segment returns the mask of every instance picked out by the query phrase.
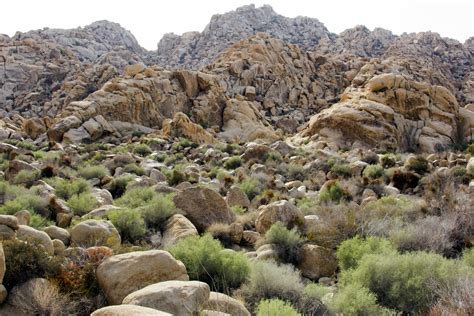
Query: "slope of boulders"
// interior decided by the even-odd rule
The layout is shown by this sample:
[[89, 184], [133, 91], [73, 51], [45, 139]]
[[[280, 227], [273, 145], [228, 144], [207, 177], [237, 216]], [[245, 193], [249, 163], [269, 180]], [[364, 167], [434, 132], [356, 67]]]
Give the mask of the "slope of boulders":
[[[229, 143], [201, 144], [186, 138], [134, 135], [129, 144], [67, 145], [49, 148], [47, 143], [36, 144], [19, 141], [2, 144], [2, 166], [0, 231], [3, 247], [0, 257], [0, 272], [4, 273], [1, 311], [7, 313], [27, 313], [115, 315], [131, 312], [147, 315], [220, 312], [235, 315], [257, 314], [278, 309], [280, 303], [301, 314], [349, 313], [355, 303], [360, 312], [467, 311], [466, 302], [450, 296], [452, 290], [467, 296], [472, 282], [472, 269], [469, 264], [473, 234], [474, 162], [472, 146], [463, 152], [443, 151], [433, 154], [401, 154], [358, 149], [341, 151], [329, 148], [309, 151], [282, 142], [235, 144]], [[427, 260], [439, 270], [451, 269], [453, 278], [448, 282], [443, 273], [432, 275], [434, 279], [419, 279], [414, 286], [422, 288], [415, 305], [409, 298], [390, 291], [391, 299], [384, 299], [383, 288], [365, 281], [356, 271], [370, 267], [372, 256], [381, 255], [401, 264], [407, 264], [421, 276], [427, 273], [417, 260]], [[379, 261], [372, 269], [389, 269], [390, 261]], [[394, 277], [390, 282], [412, 282]], [[29, 304], [21, 304], [26, 296]], [[450, 293], [443, 290], [449, 284]], [[360, 296], [352, 297], [355, 290]]]

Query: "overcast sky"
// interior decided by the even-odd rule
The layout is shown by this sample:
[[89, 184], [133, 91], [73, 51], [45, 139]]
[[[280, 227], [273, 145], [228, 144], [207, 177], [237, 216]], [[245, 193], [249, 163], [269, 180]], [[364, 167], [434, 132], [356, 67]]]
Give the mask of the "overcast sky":
[[349, 0], [345, 1], [335, 0], [324, 1], [310, 0], [267, 0], [261, 1], [253, 0], [191, 0], [187, 1], [173, 0], [162, 1], [142, 0], [79, 0], [75, 1], [55, 0], [3, 0], [0, 7], [2, 13], [0, 21], [0, 32], [11, 36], [17, 31], [26, 31], [45, 27], [56, 28], [72, 28], [86, 25], [98, 20], [107, 20], [119, 23], [134, 34], [141, 45], [148, 49], [156, 49], [157, 43], [163, 34], [171, 32], [178, 34], [188, 31], [202, 31], [213, 14], [228, 12], [240, 6], [253, 3], [257, 6], [269, 3], [277, 13], [291, 18], [300, 15], [318, 18], [332, 32], [337, 33], [359, 24], [365, 25], [370, 29], [381, 27], [391, 30], [395, 34], [406, 32], [432, 31], [440, 33], [442, 36], [454, 38], [462, 42], [474, 35], [474, 1], [464, 0], [442, 1], [408, 0], [385, 1], [377, 0]]

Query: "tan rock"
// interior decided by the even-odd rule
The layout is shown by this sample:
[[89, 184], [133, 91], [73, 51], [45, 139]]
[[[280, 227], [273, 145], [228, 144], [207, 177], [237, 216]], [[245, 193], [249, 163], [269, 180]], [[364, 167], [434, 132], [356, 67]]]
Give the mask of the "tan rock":
[[182, 315], [198, 313], [209, 299], [210, 290], [209, 286], [205, 283], [197, 281], [165, 281], [147, 286], [126, 296], [123, 300], [123, 304], [139, 305], [156, 309], [176, 315]]
[[239, 187], [235, 186], [232, 186], [227, 193], [226, 197], [226, 201], [227, 203], [230, 207], [235, 206], [240, 206], [246, 208], [250, 207], [250, 202], [248, 197], [247, 196]]
[[4, 225], [0, 225], [0, 240], [10, 240], [16, 237], [15, 230], [14, 230], [8, 226]]
[[183, 211], [185, 216], [195, 225], [197, 229], [203, 231], [212, 224], [217, 223], [223, 223], [228, 224], [232, 223], [235, 218], [235, 216], [231, 209], [228, 207], [225, 201], [218, 193], [211, 189], [203, 187], [199, 187], [195, 187], [187, 188], [175, 195], [173, 199], [175, 205]]
[[259, 207], [258, 211], [259, 213], [256, 219], [255, 225], [257, 233], [263, 234], [274, 224], [277, 222], [281, 222], [289, 228], [300, 226], [304, 224], [304, 217], [301, 211], [295, 206], [285, 200], [280, 200], [267, 205]]
[[146, 67], [145, 65], [141, 63], [136, 63], [138, 64], [129, 65], [124, 68], [124, 74], [127, 76], [133, 77], [138, 74], [142, 72], [146, 69]]
[[122, 304], [120, 305], [116, 305], [104, 307], [93, 312], [90, 316], [132, 316], [130, 315], [137, 316], [172, 316], [172, 314], [156, 310], [156, 309], [135, 305]]
[[44, 120], [39, 118], [29, 118], [31, 119], [26, 119], [23, 123], [23, 128], [26, 134], [32, 138], [32, 139], [36, 139], [40, 134], [46, 133], [47, 129], [47, 125], [46, 127]]
[[170, 247], [182, 239], [191, 236], [197, 236], [198, 232], [195, 226], [184, 216], [180, 214], [175, 214], [168, 219], [165, 224], [165, 228], [163, 229], [163, 233], [162, 244], [164, 248]]
[[55, 226], [49, 226], [43, 229], [43, 231], [48, 234], [48, 235], [52, 240], [57, 239], [63, 242], [64, 245], [69, 245], [71, 236], [69, 232], [66, 229]]
[[215, 292], [210, 292], [209, 300], [205, 306], [207, 310], [208, 309], [225, 313], [232, 315], [239, 316], [250, 316], [251, 314], [241, 302], [227, 295], [221, 293]]
[[85, 247], [98, 246], [107, 246], [112, 248], [118, 246], [121, 242], [121, 238], [117, 230], [111, 222], [103, 220], [94, 220], [90, 219], [80, 223], [74, 226], [71, 231], [71, 244]]
[[337, 266], [337, 261], [333, 251], [332, 250], [315, 245], [309, 244], [305, 244], [301, 249], [301, 253], [300, 262], [298, 267], [301, 271], [302, 275], [306, 277], [316, 281], [322, 277], [330, 277], [336, 272]]
[[9, 227], [14, 230], [20, 229], [19, 228], [19, 223], [18, 218], [12, 215], [0, 215], [0, 225], [4, 225]]
[[30, 223], [31, 215], [29, 211], [27, 210], [23, 210], [15, 213], [15, 217], [17, 218], [19, 226], [20, 225], [29, 225]]
[[1, 242], [0, 245], [0, 284], [4, 283], [3, 282], [3, 279], [5, 275], [6, 269], [5, 257], [3, 248], [3, 244]]
[[50, 237], [45, 232], [37, 230], [31, 227], [24, 225], [19, 225], [19, 229], [17, 231], [17, 238], [24, 241], [28, 242], [32, 241], [41, 245], [48, 254], [53, 255], [54, 249], [52, 241]]
[[199, 87], [197, 77], [195, 73], [185, 70], [180, 71], [174, 72], [174, 75], [178, 80], [185, 91], [187, 96], [191, 98], [195, 97], [198, 93], [199, 91]]
[[168, 252], [159, 250], [148, 250], [150, 251], [132, 252], [109, 257], [100, 264], [96, 271], [97, 279], [107, 298], [109, 304], [120, 304], [127, 295], [144, 287], [157, 282], [161, 282], [169, 280], [189, 280], [186, 269], [182, 262], [175, 260]]
[[185, 137], [197, 143], [203, 144], [204, 143], [213, 144], [218, 143], [218, 140], [203, 128], [199, 125], [192, 122], [184, 113], [179, 112], [174, 115], [173, 120], [168, 120], [163, 123], [162, 134], [167, 137]]

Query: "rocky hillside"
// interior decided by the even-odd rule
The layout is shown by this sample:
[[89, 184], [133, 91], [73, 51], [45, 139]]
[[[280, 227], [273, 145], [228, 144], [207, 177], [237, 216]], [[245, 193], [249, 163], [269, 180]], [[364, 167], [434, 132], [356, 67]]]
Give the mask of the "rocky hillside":
[[214, 16], [204, 31], [163, 37], [156, 52], [142, 49], [132, 34], [115, 23], [103, 21], [72, 30], [46, 29], [0, 37], [0, 315], [82, 315], [105, 316], [136, 315], [345, 315], [474, 315], [474, 39], [461, 43], [430, 32], [396, 35], [389, 31], [358, 26], [333, 35], [316, 18], [285, 18], [268, 7], [245, 6], [229, 13]]

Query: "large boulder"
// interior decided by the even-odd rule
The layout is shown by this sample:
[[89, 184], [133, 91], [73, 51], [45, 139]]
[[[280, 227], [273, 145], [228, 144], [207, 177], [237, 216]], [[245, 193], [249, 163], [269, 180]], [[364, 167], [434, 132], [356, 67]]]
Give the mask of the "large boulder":
[[189, 279], [185, 267], [182, 262], [174, 259], [170, 253], [160, 250], [149, 250], [151, 251], [133, 252], [111, 256], [102, 262], [96, 270], [97, 279], [107, 298], [109, 304], [120, 304], [127, 295], [144, 287], [154, 283], [171, 280], [183, 280], [185, 281]]
[[[360, 147], [371, 148], [376, 147], [387, 150], [398, 150], [405, 151], [411, 149], [419, 150], [425, 152], [435, 152], [448, 147], [458, 138], [458, 122], [460, 121], [459, 106], [454, 96], [447, 88], [407, 79], [403, 76], [391, 73], [385, 73], [371, 77], [361, 87], [354, 86], [347, 88], [341, 98], [340, 102], [335, 104], [312, 117], [306, 127], [300, 132], [298, 136], [324, 141], [340, 148], [347, 147]], [[359, 77], [363, 77], [367, 74], [360, 73]]]
[[83, 247], [102, 246], [107, 246], [112, 248], [117, 246], [121, 244], [121, 238], [117, 230], [110, 221], [100, 220], [94, 220], [90, 219], [80, 223], [74, 226], [71, 231], [71, 243], [74, 245]]
[[231, 207], [236, 206], [247, 208], [250, 206], [250, 202], [248, 197], [243, 191], [243, 190], [236, 186], [232, 186], [228, 191], [226, 196], [226, 200], [227, 204]]
[[137, 316], [173, 316], [171, 314], [154, 309], [146, 307], [135, 305], [121, 304], [123, 305], [116, 305], [104, 307], [93, 312], [90, 316], [132, 316], [130, 315]]
[[306, 244], [301, 247], [300, 261], [298, 267], [300, 269], [303, 276], [315, 281], [322, 277], [330, 277], [334, 275], [338, 266], [336, 258], [333, 251], [330, 249], [311, 244]]
[[218, 193], [213, 190], [208, 188], [195, 186], [186, 189], [176, 194], [173, 199], [176, 206], [184, 211], [185, 216], [195, 225], [198, 230], [203, 231], [212, 224], [219, 223], [229, 224], [233, 222], [235, 216], [231, 209], [227, 205], [224, 199]]
[[3, 280], [6, 270], [6, 268], [5, 257], [2, 243], [0, 243], [0, 284], [4, 283], [3, 282]]
[[191, 236], [197, 236], [198, 232], [195, 226], [184, 216], [180, 214], [175, 214], [168, 219], [165, 224], [165, 228], [163, 230], [162, 243], [163, 247], [167, 248], [173, 245], [182, 239]]
[[260, 234], [264, 234], [271, 226], [277, 222], [282, 222], [286, 227], [291, 228], [298, 226], [302, 226], [304, 223], [304, 217], [302, 212], [295, 206], [289, 202], [285, 200], [281, 200], [272, 203], [268, 205], [262, 206], [258, 209], [258, 215], [255, 223], [256, 231], [260, 233]]
[[53, 255], [54, 253], [54, 247], [51, 239], [48, 234], [42, 231], [37, 230], [29, 226], [23, 225], [19, 225], [19, 229], [17, 231], [17, 238], [24, 241], [37, 243], [43, 247], [48, 254]]
[[44, 232], [48, 234], [51, 239], [56, 239], [62, 241], [64, 245], [69, 245], [70, 241], [70, 234], [66, 229], [56, 226], [52, 225], [47, 227], [43, 229]]
[[191, 121], [187, 115], [183, 113], [179, 112], [174, 115], [173, 120], [169, 119], [163, 122], [162, 134], [167, 137], [185, 137], [197, 143], [202, 144], [215, 144], [219, 142], [213, 135], [208, 132], [201, 126]]
[[123, 301], [123, 304], [127, 304], [138, 305], [158, 309], [176, 315], [186, 315], [198, 313], [209, 299], [210, 289], [206, 283], [197, 281], [168, 281], [161, 282], [147, 286], [126, 296]]
[[210, 310], [217, 311], [229, 314], [235, 316], [250, 316], [251, 314], [244, 305], [244, 304], [237, 300], [227, 295], [221, 293], [215, 292], [210, 292], [209, 299], [205, 307]]
[[18, 219], [16, 216], [10, 215], [0, 215], [0, 225], [4, 225], [9, 227], [14, 230], [16, 230], [19, 228], [19, 224]]
[[7, 169], [5, 173], [5, 179], [9, 181], [11, 181], [15, 179], [15, 178], [18, 174], [19, 173], [24, 170], [26, 171], [35, 172], [39, 173], [41, 171], [36, 167], [34, 166], [29, 163], [22, 160], [15, 159], [10, 161]]

